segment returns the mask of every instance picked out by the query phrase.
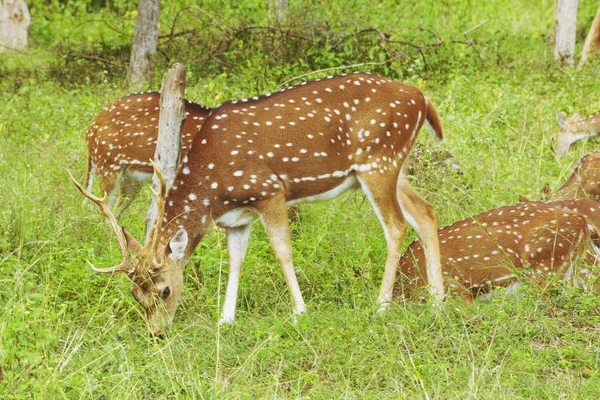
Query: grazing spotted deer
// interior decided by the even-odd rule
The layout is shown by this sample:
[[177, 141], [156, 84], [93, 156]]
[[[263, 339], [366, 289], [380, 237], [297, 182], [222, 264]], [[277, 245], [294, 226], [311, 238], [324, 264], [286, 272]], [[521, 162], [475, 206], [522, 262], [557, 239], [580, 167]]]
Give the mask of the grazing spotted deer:
[[[87, 163], [86, 184], [87, 190], [91, 192], [95, 174], [100, 177], [101, 193], [109, 193], [108, 204], [112, 210], [117, 209], [116, 213], [117, 217], [126, 209], [136, 196], [143, 184], [151, 183], [153, 171], [150, 161], [154, 156], [158, 134], [158, 122], [160, 110], [160, 92], [147, 92], [133, 94], [116, 100], [102, 109], [87, 128], [88, 159]], [[182, 157], [186, 154], [196, 133], [209, 113], [210, 109], [185, 100], [186, 118], [182, 133]]]
[[[427, 259], [426, 273], [435, 299], [441, 301], [444, 295], [434, 208], [411, 188], [401, 168], [422, 126], [426, 122], [435, 140], [442, 140], [442, 126], [436, 110], [418, 88], [374, 75], [358, 73], [308, 82], [272, 94], [226, 103], [213, 110], [194, 139], [190, 152], [183, 159], [172, 186], [167, 193], [164, 184], [157, 195], [160, 216], [144, 247], [113, 221], [113, 226], [122, 250], [122, 263], [116, 267], [94, 270], [105, 273], [125, 271], [133, 282], [132, 293], [145, 310], [151, 334], [160, 335], [171, 322], [181, 293], [184, 266], [200, 241], [214, 224], [226, 230], [229, 264], [229, 278], [220, 323], [234, 321], [238, 283], [243, 260], [245, 256], [252, 222], [261, 219], [290, 289], [294, 313], [304, 313], [305, 305], [294, 270], [286, 205], [329, 200], [349, 190], [362, 188], [372, 204], [384, 230], [388, 248], [386, 264], [378, 300], [383, 310], [390, 302], [407, 221], [415, 228], [423, 242]], [[115, 219], [102, 199], [95, 198], [109, 218]], [[86, 196], [93, 198], [83, 187], [77, 186]], [[130, 254], [135, 256], [133, 263], [129, 259]]]
[[549, 200], [559, 200], [585, 198], [591, 198], [600, 199], [600, 151], [596, 151], [591, 153], [586, 154], [580, 158], [569, 178], [556, 192], [552, 193], [549, 185], [545, 185], [542, 189], [542, 198]]
[[[550, 276], [565, 280], [573, 278], [582, 279], [590, 278], [591, 269], [583, 268], [578, 270], [573, 267], [578, 263], [597, 264], [595, 246], [599, 241], [600, 203], [592, 198], [551, 203], [527, 202], [495, 209], [439, 229], [440, 251], [443, 275], [450, 294], [459, 295], [468, 302], [476, 296], [488, 292], [496, 287], [507, 287], [510, 292], [520, 284], [519, 278], [528, 278], [542, 286]], [[394, 290], [394, 298], [403, 301], [419, 297], [426, 283], [423, 272], [423, 250], [420, 242], [415, 240], [400, 259], [399, 278]]]
[[567, 152], [572, 144], [578, 141], [582, 140], [600, 135], [600, 110], [585, 118], [580, 118], [579, 114], [575, 114], [567, 121], [563, 112], [556, 115], [559, 128], [552, 134], [553, 150], [554, 154], [559, 158], [563, 157]]

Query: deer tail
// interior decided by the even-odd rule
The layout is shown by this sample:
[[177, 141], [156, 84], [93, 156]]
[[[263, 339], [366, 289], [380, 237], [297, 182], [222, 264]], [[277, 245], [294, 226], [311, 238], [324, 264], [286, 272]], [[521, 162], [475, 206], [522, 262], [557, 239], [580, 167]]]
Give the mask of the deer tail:
[[435, 107], [427, 97], [425, 97], [427, 108], [427, 113], [425, 123], [430, 132], [433, 139], [436, 143], [441, 143], [443, 139], [443, 133], [441, 121], [438, 113]]

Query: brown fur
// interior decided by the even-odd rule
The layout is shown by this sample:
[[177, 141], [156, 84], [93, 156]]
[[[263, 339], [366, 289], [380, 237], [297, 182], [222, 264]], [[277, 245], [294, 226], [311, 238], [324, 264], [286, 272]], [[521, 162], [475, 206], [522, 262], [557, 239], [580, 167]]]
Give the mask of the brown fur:
[[[375, 209], [386, 234], [388, 247], [386, 265], [378, 301], [383, 309], [389, 303], [406, 225], [404, 215], [408, 215], [426, 245], [428, 278], [437, 300], [441, 300], [444, 292], [440, 267], [434, 208], [412, 189], [402, 171], [403, 164], [423, 123], [428, 118], [438, 138], [443, 136], [437, 113], [418, 88], [374, 75], [358, 73], [308, 82], [268, 95], [226, 103], [213, 110], [194, 138], [190, 151], [185, 156], [165, 200], [165, 217], [154, 226], [158, 239], [146, 243], [135, 260], [134, 282], [142, 278], [135, 291], [136, 298], [145, 308], [151, 331], [158, 335], [171, 321], [179, 298], [184, 265], [201, 239], [215, 223], [226, 230], [229, 256], [229, 281], [225, 298], [222, 322], [233, 321], [239, 276], [253, 220], [261, 219], [289, 286], [295, 313], [303, 313], [305, 307], [291, 259], [291, 241], [285, 203], [321, 201], [334, 197], [347, 190], [363, 187]], [[164, 301], [155, 301], [167, 288], [173, 289]], [[150, 278], [154, 285], [143, 285]]]
[[[100, 178], [101, 193], [109, 193], [109, 203], [112, 209], [118, 206], [117, 197], [127, 197], [127, 202], [119, 209], [120, 214], [134, 198], [143, 183], [150, 183], [153, 171], [150, 161], [154, 156], [158, 134], [158, 125], [160, 110], [160, 94], [155, 92], [133, 94], [116, 100], [103, 108], [88, 126], [86, 136], [88, 151], [88, 157], [86, 177], [86, 189], [91, 190], [94, 177], [93, 169], [96, 168], [95, 174]], [[194, 137], [211, 109], [185, 100], [186, 119], [182, 131], [182, 157], [188, 152]]]
[[[596, 256], [587, 252], [591, 241], [597, 241], [598, 234], [597, 223], [599, 219], [600, 203], [590, 199], [549, 203], [529, 202], [498, 208], [438, 229], [443, 273], [450, 293], [461, 296], [469, 302], [478, 294], [487, 292], [495, 287], [506, 287], [526, 277], [542, 287], [546, 284], [546, 279], [555, 276], [563, 280], [569, 267], [581, 260], [595, 264]], [[394, 290], [394, 298], [401, 300], [413, 299], [423, 295], [423, 288], [426, 284], [421, 243], [417, 240], [410, 245], [400, 260], [400, 274]]]
[[600, 199], [600, 151], [596, 151], [591, 153], [586, 154], [580, 158], [568, 180], [555, 192], [548, 195], [548, 189], [543, 189], [543, 194], [553, 200], [559, 200], [585, 198], [587, 197], [591, 198]]

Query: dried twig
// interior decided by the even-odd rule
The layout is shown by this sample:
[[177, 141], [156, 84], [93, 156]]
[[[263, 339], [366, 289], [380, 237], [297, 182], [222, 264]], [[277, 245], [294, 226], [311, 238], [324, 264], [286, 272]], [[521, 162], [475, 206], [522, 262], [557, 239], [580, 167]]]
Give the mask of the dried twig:
[[465, 36], [465, 37], [474, 31], [478, 29], [482, 26], [488, 23], [490, 21], [488, 20], [484, 20], [472, 28], [464, 32], [463, 31], [463, 36]]
[[315, 74], [329, 71], [334, 70], [354, 68], [365, 66], [374, 66], [383, 65], [390, 62], [403, 57], [400, 55], [395, 57], [385, 60], [381, 62], [369, 62], [350, 65], [335, 67], [327, 68], [309, 72], [295, 77], [285, 81], [278, 86], [278, 89], [288, 86], [289, 83], [295, 80], [299, 79]]
[[80, 58], [92, 60], [99, 61], [115, 66], [120, 68], [124, 68], [125, 67], [121, 64], [105, 59], [100, 57], [82, 54], [79, 55]]
[[239, 29], [233, 33], [233, 37], [238, 37], [242, 33], [246, 31], [253, 30], [264, 30], [277, 33], [284, 34], [288, 36], [297, 38], [309, 41], [313, 40], [312, 39], [301, 35], [291, 31], [292, 30], [282, 30], [279, 28], [268, 26], [261, 26], [249, 25], [251, 26], [246, 26]]
[[224, 32], [233, 30], [230, 26], [223, 26], [214, 16], [203, 9], [197, 6], [189, 6], [183, 8], [177, 13], [171, 26], [170, 34], [168, 35], [169, 39], [169, 43], [175, 36], [180, 36], [180, 34], [175, 34], [174, 32], [175, 26], [180, 16], [184, 11], [193, 10], [197, 10], [201, 12], [210, 18], [215, 24], [217, 26]]
[[66, 38], [70, 38], [73, 33], [80, 27], [86, 24], [98, 22], [101, 22], [109, 28], [120, 35], [124, 35], [123, 31], [121, 31], [115, 28], [103, 19], [92, 19], [94, 20], [90, 20], [84, 21], [74, 27], [73, 28], [69, 33]]

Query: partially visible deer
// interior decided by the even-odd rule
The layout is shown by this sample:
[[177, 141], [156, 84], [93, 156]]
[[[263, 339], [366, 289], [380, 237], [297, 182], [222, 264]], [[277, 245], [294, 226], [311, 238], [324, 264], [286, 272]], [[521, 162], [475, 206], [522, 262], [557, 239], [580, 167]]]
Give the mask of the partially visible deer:
[[[413, 190], [401, 169], [423, 123], [427, 124], [435, 140], [442, 140], [441, 122], [434, 107], [416, 87], [366, 73], [358, 73], [307, 82], [272, 94], [225, 103], [213, 110], [194, 139], [191, 150], [183, 159], [171, 189], [167, 192], [163, 182], [158, 198], [159, 216], [146, 244], [142, 246], [125, 230], [113, 225], [122, 250], [122, 263], [115, 267], [95, 270], [102, 273], [126, 272], [133, 282], [132, 293], [145, 311], [151, 333], [159, 336], [171, 323], [181, 292], [184, 266], [201, 240], [215, 224], [226, 230], [229, 259], [229, 278], [220, 322], [234, 321], [238, 283], [253, 220], [261, 219], [290, 289], [294, 313], [304, 313], [305, 305], [294, 270], [286, 205], [329, 200], [349, 190], [362, 188], [372, 204], [384, 230], [387, 243], [387, 259], [378, 301], [384, 310], [390, 302], [407, 221], [416, 229], [424, 244], [427, 261], [426, 274], [434, 298], [441, 302], [444, 293], [436, 231], [436, 215], [433, 207]], [[101, 199], [97, 199], [111, 221], [114, 217]], [[92, 199], [91, 194], [79, 185], [81, 192]]]
[[549, 200], [557, 200], [587, 198], [585, 197], [600, 199], [600, 151], [597, 151], [583, 155], [576, 165], [572, 173], [568, 179], [556, 192], [552, 193], [550, 188], [547, 184], [542, 190], [542, 198]]
[[559, 158], [563, 157], [567, 152], [572, 144], [578, 141], [593, 137], [600, 135], [600, 110], [585, 118], [580, 118], [579, 114], [574, 114], [567, 122], [564, 113], [558, 113], [556, 116], [559, 127], [552, 135], [553, 149], [554, 154]]
[[[91, 193], [95, 174], [99, 176], [101, 192], [108, 193], [108, 204], [111, 210], [116, 210], [117, 217], [126, 209], [136, 196], [143, 184], [151, 183], [153, 171], [150, 161], [154, 156], [158, 134], [158, 122], [160, 111], [160, 92], [147, 92], [133, 94], [117, 99], [101, 110], [88, 127], [86, 136], [88, 149], [88, 155], [86, 179], [86, 187]], [[182, 157], [186, 155], [196, 133], [211, 109], [185, 100], [186, 119], [182, 131]]]
[[[454, 223], [439, 229], [441, 263], [446, 286], [451, 294], [460, 296], [467, 301], [471, 301], [479, 294], [487, 293], [497, 287], [506, 287], [510, 293], [520, 284], [520, 280], [529, 279], [543, 287], [548, 278], [554, 277], [563, 280], [597, 278], [596, 272], [588, 268], [577, 269], [578, 263], [591, 265], [597, 263], [596, 245], [599, 239], [598, 225], [600, 221], [600, 203], [592, 198], [551, 203], [527, 202], [495, 209]], [[418, 298], [423, 292], [423, 287], [426, 283], [423, 267], [423, 250], [419, 240], [415, 240], [400, 259], [399, 278], [394, 289], [394, 298], [402, 301]]]

